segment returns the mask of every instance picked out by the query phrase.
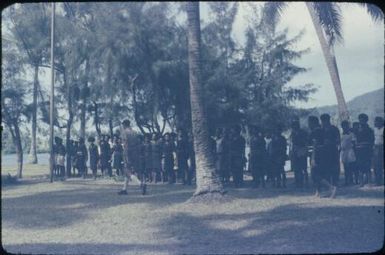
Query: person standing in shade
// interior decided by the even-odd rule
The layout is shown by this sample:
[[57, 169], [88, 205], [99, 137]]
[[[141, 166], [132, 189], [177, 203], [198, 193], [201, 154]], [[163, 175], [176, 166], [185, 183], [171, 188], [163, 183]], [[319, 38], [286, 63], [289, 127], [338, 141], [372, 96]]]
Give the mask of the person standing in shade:
[[323, 114], [320, 116], [324, 139], [323, 155], [325, 167], [325, 171], [330, 171], [330, 178], [334, 186], [338, 186], [339, 175], [340, 171], [340, 163], [339, 148], [341, 140], [340, 139], [340, 133], [337, 127], [330, 123], [330, 114]]
[[101, 151], [100, 155], [101, 167], [102, 175], [104, 176], [108, 174], [111, 178], [112, 173], [110, 173], [111, 163], [111, 150], [108, 139], [109, 139], [107, 135], [102, 135], [102, 140], [100, 146], [100, 151]]
[[[356, 149], [357, 141], [357, 137], [359, 129], [359, 122], [353, 122], [351, 131], [353, 134], [353, 146], [354, 154], [357, 155], [357, 147]], [[357, 156], [356, 157], [356, 161], [352, 163], [353, 179], [354, 177], [354, 184], [358, 185], [359, 183], [359, 171], [358, 167]]]
[[73, 143], [71, 159], [72, 168], [73, 176], [76, 176], [76, 170], [77, 168], [78, 173], [77, 175], [80, 176], [79, 169], [77, 167], [77, 158], [78, 160], [77, 153], [79, 145], [79, 142], [74, 140]]
[[373, 154], [374, 138], [374, 133], [373, 129], [371, 129], [367, 123], [368, 121], [368, 116], [362, 113], [358, 115], [359, 123], [359, 129], [357, 133], [356, 142], [356, 150], [357, 166], [359, 170], [360, 178], [360, 185], [361, 187], [370, 182], [371, 178], [371, 162]]
[[152, 179], [153, 181], [152, 171], [153, 167], [152, 166], [152, 149], [151, 138], [151, 134], [146, 133], [144, 136], [144, 139], [142, 147], [143, 154], [144, 160], [144, 172], [150, 176], [147, 176], [151, 183]]
[[308, 183], [307, 160], [307, 141], [308, 135], [306, 131], [300, 128], [300, 124], [298, 118], [292, 121], [291, 125], [290, 148], [290, 155], [291, 167], [294, 172], [295, 182], [297, 188], [303, 188], [304, 182], [306, 186]]
[[230, 167], [232, 172], [233, 178], [234, 183], [237, 188], [242, 186], [243, 184], [243, 172], [245, 148], [245, 139], [241, 136], [240, 131], [241, 133], [241, 127], [237, 124], [232, 130], [232, 134], [230, 142], [231, 143], [230, 148]]
[[162, 162], [164, 170], [167, 176], [168, 182], [170, 184], [175, 183], [175, 174], [173, 168], [174, 170], [174, 157], [175, 145], [171, 138], [169, 133], [164, 134], [164, 140], [162, 148]]
[[329, 160], [324, 158], [324, 135], [323, 130], [320, 126], [318, 118], [315, 116], [308, 116], [308, 126], [310, 130], [309, 140], [311, 144], [312, 150], [310, 164], [311, 162], [311, 170], [313, 181], [316, 187], [316, 191], [315, 196], [320, 198], [320, 195], [322, 184], [328, 187], [330, 191], [330, 197], [334, 199], [336, 192], [336, 186], [333, 186], [330, 182], [330, 177], [329, 170], [325, 168], [325, 160]]
[[162, 146], [161, 142], [157, 133], [153, 133], [155, 134], [152, 134], [151, 145], [151, 151], [152, 171], [152, 178], [154, 183], [157, 183], [158, 179], [161, 174], [161, 156], [162, 158], [161, 152]]
[[261, 182], [263, 189], [265, 186], [265, 168], [267, 157], [266, 147], [266, 143], [262, 134], [259, 128], [254, 125], [251, 129], [250, 148], [249, 167], [252, 174], [253, 180], [253, 186], [258, 188]]
[[99, 159], [99, 156], [98, 149], [94, 142], [95, 142], [95, 138], [93, 137], [89, 137], [88, 142], [90, 143], [88, 151], [89, 151], [90, 167], [91, 168], [94, 179], [96, 179], [97, 175], [97, 167]]
[[127, 119], [122, 122], [122, 128], [121, 135], [123, 146], [123, 154], [124, 166], [123, 170], [124, 178], [124, 183], [121, 191], [118, 192], [119, 195], [127, 195], [128, 182], [131, 178], [131, 174], [138, 168], [139, 164], [137, 163], [138, 159], [135, 158], [138, 157], [138, 153], [140, 148], [140, 141], [138, 137], [132, 129], [130, 125], [130, 121]]
[[178, 170], [181, 174], [183, 179], [183, 184], [186, 185], [191, 185], [191, 173], [189, 169], [187, 161], [189, 156], [188, 153], [189, 152], [187, 136], [184, 130], [180, 129], [178, 132], [177, 136], [176, 151], [178, 163]]
[[353, 183], [353, 169], [356, 159], [354, 151], [354, 135], [350, 127], [349, 121], [345, 120], [341, 122], [342, 133], [341, 138], [341, 149], [340, 154], [341, 162], [343, 163], [345, 179], [345, 184], [346, 186], [354, 184]]
[[378, 186], [383, 185], [384, 160], [384, 149], [383, 145], [384, 135], [384, 120], [382, 117], [376, 116], [374, 122], [374, 127], [375, 125], [374, 132], [375, 139], [374, 142], [374, 149], [373, 164], [375, 176], [375, 184]]
[[273, 172], [272, 174], [273, 178], [273, 186], [280, 188], [281, 186], [285, 188], [286, 188], [286, 175], [284, 169], [285, 164], [287, 156], [286, 151], [287, 144], [286, 140], [284, 136], [282, 136], [282, 131], [281, 126], [277, 125], [274, 132], [273, 133], [271, 144], [271, 150], [272, 168], [271, 168]]
[[120, 175], [122, 174], [123, 162], [123, 146], [122, 146], [120, 137], [116, 136], [115, 138], [115, 142], [112, 148], [113, 158], [113, 167], [116, 171], [116, 175]]
[[79, 145], [77, 151], [77, 167], [79, 171], [79, 173], [84, 177], [82, 178], [86, 178], [87, 172], [87, 166], [86, 164], [88, 160], [88, 152], [85, 143], [84, 138], [80, 138], [79, 141]]

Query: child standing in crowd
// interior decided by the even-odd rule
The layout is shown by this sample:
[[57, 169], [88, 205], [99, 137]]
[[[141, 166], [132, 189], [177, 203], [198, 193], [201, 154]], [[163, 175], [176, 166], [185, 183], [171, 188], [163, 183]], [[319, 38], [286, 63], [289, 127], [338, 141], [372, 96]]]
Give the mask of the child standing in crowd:
[[354, 135], [350, 128], [349, 121], [345, 120], [341, 122], [342, 133], [341, 138], [341, 149], [340, 154], [341, 162], [343, 163], [345, 179], [345, 185], [352, 185], [353, 183], [353, 170], [356, 159], [353, 147], [354, 147]]
[[374, 151], [373, 164], [375, 176], [375, 184], [378, 186], [383, 185], [383, 181], [384, 161], [384, 149], [383, 145], [384, 133], [384, 119], [381, 117], [377, 116], [376, 118], [375, 116], [374, 127], [375, 125], [374, 132], [375, 139], [374, 142]]

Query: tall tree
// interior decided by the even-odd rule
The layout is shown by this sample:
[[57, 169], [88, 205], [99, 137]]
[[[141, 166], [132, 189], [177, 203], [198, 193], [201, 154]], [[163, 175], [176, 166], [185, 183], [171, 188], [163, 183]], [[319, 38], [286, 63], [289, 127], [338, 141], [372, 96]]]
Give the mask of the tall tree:
[[186, 7], [188, 22], [188, 58], [189, 68], [190, 94], [191, 112], [194, 147], [196, 158], [196, 177], [197, 187], [194, 196], [197, 196], [209, 193], [223, 193], [223, 188], [221, 183], [215, 172], [214, 159], [209, 144], [209, 137], [208, 128], [205, 105], [204, 104], [204, 96], [203, 87], [201, 83], [201, 71], [200, 54], [201, 34], [200, 25], [199, 2], [187, 2]]
[[23, 64], [20, 60], [20, 52], [17, 52], [17, 48], [13, 48], [11, 44], [6, 41], [8, 40], [2, 40], [2, 72], [1, 105], [2, 123], [4, 123], [10, 132], [14, 146], [15, 146], [17, 158], [17, 177], [22, 179], [23, 161], [23, 153], [22, 140], [20, 128], [22, 123], [22, 114], [25, 114], [25, 106], [24, 97], [26, 84], [20, 77], [20, 75], [23, 71]]
[[[342, 35], [341, 26], [342, 18], [340, 12], [339, 3], [335, 2], [305, 2], [317, 34], [328, 69], [336, 96], [338, 105], [339, 116], [340, 120], [349, 119], [349, 114], [343, 93], [339, 73], [336, 59], [334, 51], [334, 45], [336, 41], [342, 41]], [[284, 9], [288, 4], [284, 2], [270, 2], [265, 4], [264, 10], [266, 22], [277, 22], [278, 14], [282, 14]], [[383, 21], [383, 13], [378, 7], [372, 4], [362, 3], [361, 6], [363, 6], [374, 20], [375, 21]]]
[[23, 4], [16, 6], [16, 5], [9, 7], [11, 12], [12, 31], [18, 42], [18, 47], [26, 54], [28, 62], [32, 68], [34, 74], [32, 94], [33, 94], [33, 101], [30, 108], [32, 117], [31, 120], [31, 128], [32, 132], [30, 152], [29, 159], [30, 157], [30, 163], [34, 164], [38, 163], [36, 147], [36, 141], [38, 100], [39, 74], [39, 67], [44, 65], [44, 59], [46, 59], [48, 44], [48, 28], [49, 20], [47, 14], [45, 3], [34, 3], [32, 4]]

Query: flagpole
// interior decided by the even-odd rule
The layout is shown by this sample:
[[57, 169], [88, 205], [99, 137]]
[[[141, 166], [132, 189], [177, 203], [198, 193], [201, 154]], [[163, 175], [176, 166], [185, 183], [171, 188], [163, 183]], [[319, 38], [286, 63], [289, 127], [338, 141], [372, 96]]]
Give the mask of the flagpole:
[[54, 103], [54, 38], [55, 16], [55, 4], [56, 3], [52, 2], [51, 24], [51, 77], [51, 81], [50, 102], [50, 153], [50, 180], [51, 184], [53, 182], [53, 178], [54, 158], [54, 143], [53, 145], [54, 139], [54, 126], [53, 128], [54, 120], [54, 109], [53, 111]]

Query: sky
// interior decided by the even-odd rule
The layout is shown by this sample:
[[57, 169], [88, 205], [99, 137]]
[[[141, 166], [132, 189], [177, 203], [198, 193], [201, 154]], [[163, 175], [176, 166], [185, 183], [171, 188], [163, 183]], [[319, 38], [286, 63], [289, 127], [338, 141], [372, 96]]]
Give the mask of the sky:
[[[382, 22], [375, 23], [367, 13], [365, 9], [353, 3], [345, 3], [340, 5], [343, 19], [342, 28], [342, 32], [344, 39], [342, 44], [336, 45], [335, 52], [341, 80], [342, 87], [346, 101], [348, 101], [359, 95], [384, 87], [384, 26]], [[313, 24], [304, 2], [291, 2], [288, 8], [284, 11], [278, 26], [279, 31], [287, 27], [289, 31], [289, 35], [294, 36], [304, 29], [306, 32], [298, 44], [299, 49], [310, 48], [310, 53], [305, 55], [295, 63], [303, 67], [310, 68], [308, 72], [298, 75], [291, 81], [289, 85], [294, 87], [303, 84], [312, 83], [318, 87], [318, 91], [312, 95], [312, 99], [305, 103], [297, 103], [296, 105], [305, 108], [336, 104], [336, 99], [329, 74]], [[234, 24], [234, 36], [241, 44], [244, 40], [244, 31], [247, 26], [247, 22], [243, 17], [248, 13], [247, 2], [240, 2], [240, 8]], [[205, 17], [206, 7], [202, 4], [202, 16]]]

